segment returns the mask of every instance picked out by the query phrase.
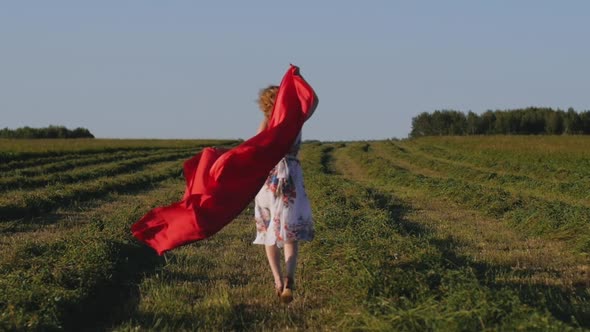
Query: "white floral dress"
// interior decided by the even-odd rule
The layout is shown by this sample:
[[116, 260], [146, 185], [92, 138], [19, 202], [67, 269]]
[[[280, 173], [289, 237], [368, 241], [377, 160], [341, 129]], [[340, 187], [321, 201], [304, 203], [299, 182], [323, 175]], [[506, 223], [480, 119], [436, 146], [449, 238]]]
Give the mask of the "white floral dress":
[[257, 234], [253, 244], [271, 245], [275, 244], [281, 248], [285, 242], [298, 241], [309, 241], [313, 239], [314, 235], [311, 207], [304, 188], [303, 174], [297, 155], [301, 142], [301, 132], [296, 139], [290, 151], [271, 171], [265, 183], [255, 198], [255, 217]]

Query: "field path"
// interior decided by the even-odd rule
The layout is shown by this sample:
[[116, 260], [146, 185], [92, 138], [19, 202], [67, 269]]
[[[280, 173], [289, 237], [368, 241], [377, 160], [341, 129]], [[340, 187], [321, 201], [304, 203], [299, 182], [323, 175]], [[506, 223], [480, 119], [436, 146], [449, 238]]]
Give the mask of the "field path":
[[[129, 313], [130, 319], [119, 324], [115, 330], [153, 329], [158, 330], [193, 330], [197, 329], [218, 330], [241, 330], [283, 329], [293, 325], [305, 330], [318, 318], [311, 309], [319, 306], [318, 301], [322, 294], [315, 294], [307, 287], [301, 287], [297, 293], [297, 301], [288, 307], [281, 305], [274, 294], [273, 282], [263, 247], [252, 244], [255, 229], [252, 217], [253, 211], [249, 208], [221, 232], [210, 239], [177, 249], [166, 254], [167, 262], [158, 272], [142, 280], [139, 286], [139, 301], [135, 310]], [[307, 284], [308, 274], [304, 246], [297, 278], [301, 284]]]

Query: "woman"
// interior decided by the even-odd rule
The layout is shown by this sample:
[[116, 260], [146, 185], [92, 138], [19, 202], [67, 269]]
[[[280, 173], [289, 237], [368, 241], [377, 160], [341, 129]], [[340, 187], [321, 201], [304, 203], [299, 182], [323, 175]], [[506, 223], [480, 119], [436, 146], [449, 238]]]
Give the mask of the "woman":
[[[269, 264], [274, 278], [275, 290], [282, 303], [289, 303], [293, 300], [294, 278], [298, 252], [298, 241], [311, 241], [314, 236], [314, 231], [310, 204], [304, 189], [302, 170], [297, 155], [301, 142], [301, 133], [299, 133], [289, 152], [270, 172], [266, 182], [255, 197], [255, 215], [257, 234], [254, 244], [264, 245]], [[266, 128], [270, 117], [279, 87], [274, 85], [260, 91], [258, 104], [265, 117], [259, 127], [258, 134]], [[280, 251], [284, 246], [284, 252], [286, 269], [285, 278], [282, 277]], [[317, 96], [313, 96], [315, 101], [309, 114], [308, 119], [317, 106]]]

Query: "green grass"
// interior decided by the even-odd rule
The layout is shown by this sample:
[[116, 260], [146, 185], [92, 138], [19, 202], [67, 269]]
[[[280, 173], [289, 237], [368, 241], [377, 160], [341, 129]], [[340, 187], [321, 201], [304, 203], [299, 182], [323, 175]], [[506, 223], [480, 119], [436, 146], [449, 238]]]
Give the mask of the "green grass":
[[[174, 250], [161, 257], [132, 238], [128, 227], [151, 208], [179, 200], [185, 187], [180, 175], [181, 161], [206, 142], [164, 141], [106, 141], [102, 144], [77, 142], [69, 149], [65, 144], [50, 152], [43, 144], [34, 147], [4, 141], [11, 164], [21, 168], [0, 179], [9, 183], [16, 177], [30, 182], [31, 189], [5, 191], [0, 201], [2, 220], [0, 232], [0, 330], [71, 330], [88, 329], [125, 331], [232, 330], [352, 330], [447, 331], [533, 330], [540, 331], [590, 330], [590, 283], [587, 241], [587, 206], [581, 203], [584, 188], [561, 191], [558, 183], [573, 183], [584, 172], [585, 140], [577, 138], [483, 138], [443, 138], [390, 142], [305, 144], [301, 152], [306, 188], [314, 213], [316, 239], [301, 246], [294, 302], [288, 306], [280, 305], [274, 295], [272, 277], [262, 247], [251, 244], [256, 233], [251, 207], [213, 238]], [[544, 165], [539, 160], [552, 148], [560, 156]], [[22, 211], [7, 219], [6, 208], [12, 204]], [[549, 178], [551, 167], [568, 170]], [[534, 142], [545, 148], [528, 148], [521, 156], [517, 153]], [[117, 163], [108, 154], [129, 156]], [[503, 149], [512, 160], [502, 161]], [[170, 154], [170, 161], [157, 161]], [[494, 156], [497, 168], [488, 161]], [[486, 172], [498, 174], [488, 179]], [[70, 169], [72, 174], [58, 174]]]
[[[165, 204], [178, 196], [179, 179], [164, 181], [159, 188], [141, 194], [125, 196], [113, 195], [99, 207], [75, 220], [62, 221], [61, 227], [36, 232], [33, 236], [17, 233], [4, 238], [9, 244], [4, 247], [0, 267], [3, 277], [0, 281], [0, 306], [2, 310], [0, 317], [0, 327], [7, 330], [18, 329], [42, 330], [51, 329], [75, 329], [85, 324], [102, 323], [95, 320], [97, 313], [102, 321], [110, 315], [115, 315], [121, 301], [127, 301], [126, 293], [130, 292], [129, 284], [146, 266], [151, 269], [161, 263], [147, 248], [142, 247], [131, 239], [126, 225], [140, 218], [144, 207]], [[75, 227], [68, 223], [78, 223]]]
[[145, 156], [137, 157], [124, 155], [118, 157], [118, 160], [106, 163], [94, 164], [85, 167], [78, 165], [78, 167], [67, 172], [59, 171], [55, 171], [36, 176], [26, 176], [20, 175], [0, 178], [0, 191], [29, 188], [42, 187], [54, 184], [65, 184], [84, 181], [107, 176], [113, 176], [139, 170], [146, 165], [156, 162], [176, 159], [189, 156], [195, 153], [192, 149], [185, 151], [175, 151], [171, 152], [155, 153]]
[[130, 151], [150, 149], [156, 150], [162, 148], [183, 148], [201, 146], [225, 145], [236, 144], [237, 140], [160, 140], [154, 139], [150, 140], [142, 139], [21, 139], [0, 139], [0, 161], [4, 163], [6, 162], [23, 161], [33, 158], [48, 157], [56, 157], [74, 154], [81, 155], [102, 152]]
[[74, 154], [57, 157], [50, 157], [32, 158], [25, 161], [8, 163], [2, 165], [1, 169], [0, 178], [7, 178], [16, 176], [29, 177], [33, 177], [56, 172], [65, 171], [79, 167], [100, 164], [120, 160], [127, 158], [143, 157], [161, 153], [167, 153], [177, 150], [176, 148], [168, 149], [163, 148], [156, 151], [149, 149], [130, 151], [100, 152], [84, 155], [80, 155]]
[[417, 148], [429, 154], [446, 159], [450, 159], [490, 168], [496, 171], [503, 171], [530, 176], [544, 180], [550, 180], [557, 181], [565, 179], [572, 181], [582, 180], [587, 181], [590, 174], [590, 152], [587, 148], [590, 143], [590, 136], [484, 136], [482, 137], [444, 137], [436, 138], [430, 137], [407, 141], [408, 146]]
[[2, 217], [1, 221], [20, 219], [26, 220], [64, 205], [69, 205], [107, 195], [112, 192], [122, 192], [145, 187], [155, 182], [175, 176], [180, 176], [182, 169], [181, 161], [163, 161], [144, 167], [139, 171], [117, 175], [110, 177], [103, 177], [72, 184], [65, 184], [59, 183], [33, 190], [10, 192], [4, 193], [0, 200], [0, 213]]
[[485, 184], [489, 187], [495, 186], [515, 192], [524, 193], [541, 197], [551, 195], [551, 200], [560, 200], [568, 202], [574, 201], [578, 204], [590, 206], [590, 181], [571, 180], [564, 178], [564, 174], [560, 175], [561, 180], [545, 176], [524, 175], [498, 171], [492, 168], [484, 168], [463, 163], [448, 159], [437, 158], [413, 149], [411, 144], [391, 141], [384, 144], [372, 144], [384, 156], [399, 163], [409, 164], [412, 168], [426, 172], [437, 177], [455, 178], [474, 183]]
[[538, 196], [532, 196], [523, 191], [510, 191], [498, 185], [493, 186], [477, 183], [467, 171], [463, 171], [461, 175], [445, 173], [450, 176], [433, 176], [423, 172], [418, 172], [410, 166], [399, 166], [394, 156], [383, 156], [375, 152], [383, 143], [369, 144], [363, 143], [351, 148], [351, 152], [373, 176], [380, 177], [387, 181], [392, 181], [399, 184], [409, 183], [440, 197], [449, 197], [454, 201], [468, 207], [477, 209], [491, 216], [508, 220], [516, 227], [533, 234], [544, 234], [549, 237], [563, 239], [571, 242], [572, 246], [583, 252], [590, 253], [590, 230], [587, 226], [590, 222], [590, 207], [577, 205], [575, 201], [571, 202]]
[[[460, 195], [472, 194], [471, 200], [481, 196], [483, 192], [470, 191], [470, 187], [448, 188], [449, 182], [435, 182], [427, 178], [410, 178], [406, 170], [393, 168], [384, 159], [376, 159], [370, 145], [363, 143], [352, 145], [338, 151], [341, 160], [348, 160], [344, 171], [354, 178], [361, 179], [386, 195], [393, 192], [411, 201], [418, 211], [410, 213], [416, 225], [430, 226], [432, 233], [428, 242], [435, 244], [448, 261], [454, 263], [455, 268], [469, 266], [473, 272], [473, 276], [479, 285], [489, 287], [495, 292], [505, 292], [503, 296], [511, 298], [523, 307], [529, 306], [536, 307], [542, 312], [546, 310], [554, 317], [574, 325], [588, 326], [590, 315], [590, 292], [588, 288], [587, 256], [574, 253], [569, 249], [570, 254], [564, 253], [564, 246], [545, 240], [527, 238], [513, 228], [503, 225], [500, 221], [484, 220], [477, 211], [459, 210], [465, 208], [465, 202]], [[481, 198], [492, 203], [495, 195]], [[521, 322], [514, 325], [512, 329], [525, 323]], [[490, 212], [484, 209], [484, 216]], [[463, 295], [472, 298], [468, 292]], [[468, 206], [477, 209], [478, 205]], [[504, 198], [496, 197], [499, 201]], [[427, 238], [422, 234], [421, 239]]]

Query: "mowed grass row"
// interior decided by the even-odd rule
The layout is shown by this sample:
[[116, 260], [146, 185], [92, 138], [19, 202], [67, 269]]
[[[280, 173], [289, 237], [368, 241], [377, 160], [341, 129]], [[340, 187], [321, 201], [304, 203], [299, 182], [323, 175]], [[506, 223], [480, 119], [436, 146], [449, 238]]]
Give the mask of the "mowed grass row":
[[405, 141], [404, 146], [422, 151], [431, 156], [487, 168], [494, 172], [504, 172], [532, 177], [543, 180], [564, 180], [570, 182], [574, 182], [579, 180], [586, 181], [590, 175], [590, 150], [586, 147], [590, 146], [590, 137], [586, 136], [483, 136], [479, 137], [428, 137]]
[[[22, 231], [0, 234], [0, 306], [0, 330], [75, 330], [85, 326], [100, 330], [100, 325], [117, 318], [123, 307], [133, 300], [134, 286], [143, 273], [151, 273], [163, 262], [150, 249], [140, 244], [131, 236], [129, 227], [151, 208], [168, 204], [181, 198], [184, 188], [184, 181], [181, 176], [182, 162], [196, 151], [196, 147], [208, 143], [203, 141], [197, 141], [194, 147], [176, 147], [173, 141], [166, 147], [152, 150], [155, 160], [143, 160], [143, 166], [115, 176], [108, 176], [67, 186], [52, 186], [36, 191], [40, 198], [23, 195], [39, 205], [32, 206], [22, 205], [23, 210], [29, 215], [32, 208], [39, 215], [33, 219], [27, 219], [27, 223], [36, 223], [35, 227], [11, 227]], [[157, 162], [164, 151], [177, 150], [171, 161]], [[21, 224], [22, 219], [1, 224]], [[144, 147], [147, 142], [138, 142]]]
[[493, 287], [479, 280], [477, 268], [464, 263], [440, 244], [434, 233], [406, 218], [411, 208], [391, 195], [334, 173], [331, 154], [334, 147], [320, 144], [308, 144], [303, 147], [301, 155], [308, 195], [312, 203], [316, 230], [316, 240], [302, 245], [296, 282], [296, 299], [290, 306], [281, 306], [273, 293], [272, 279], [262, 248], [251, 244], [255, 231], [251, 210], [247, 212], [211, 239], [177, 249], [167, 254], [168, 261], [161, 270], [141, 281], [138, 306], [129, 311], [130, 318], [112, 327], [116, 331], [237, 330], [384, 330], [408, 331], [469, 330], [535, 330], [562, 331], [574, 328], [556, 319], [544, 306], [533, 307], [521, 301], [516, 291], [510, 287]]
[[173, 176], [182, 177], [182, 161], [191, 154], [187, 154], [182, 159], [175, 155], [176, 160], [159, 162], [146, 165], [133, 172], [111, 176], [106, 176], [77, 183], [52, 185], [34, 190], [17, 191], [3, 194], [0, 198], [0, 221], [28, 218], [39, 215], [65, 205], [73, 204], [77, 202], [98, 198], [113, 192], [122, 192], [145, 187], [150, 184]]
[[[473, 270], [476, 277], [481, 284], [492, 289], [508, 290], [526, 305], [536, 308], [542, 312], [546, 311], [556, 318], [573, 326], [590, 328], [590, 269], [587, 255], [574, 254], [566, 243], [546, 240], [541, 238], [528, 236], [500, 220], [487, 217], [476, 211], [466, 209], [459, 204], [454, 203], [452, 197], [433, 195], [432, 188], [416, 186], [414, 182], [404, 182], [369, 167], [362, 161], [367, 157], [358, 154], [358, 148], [365, 148], [365, 144], [352, 144], [335, 150], [337, 170], [347, 177], [373, 188], [382, 195], [396, 195], [412, 206], [406, 217], [421, 234], [427, 233], [431, 243], [439, 248], [449, 262], [457, 268], [468, 267]], [[508, 330], [517, 330], [523, 326], [517, 325]]]
[[[0, 238], [0, 330], [30, 330], [35, 331], [58, 330], [79, 330], [82, 326], [100, 330], [101, 325], [117, 316], [132, 299], [134, 285], [143, 272], [152, 273], [162, 262], [152, 251], [133, 240], [128, 226], [137, 220], [150, 208], [167, 204], [182, 196], [183, 181], [175, 177], [156, 182], [144, 183], [145, 191], [132, 194], [110, 194], [101, 201], [96, 201], [90, 210], [84, 209], [58, 215], [48, 214], [44, 218], [60, 220], [54, 227], [41, 228], [34, 232], [9, 234]], [[180, 162], [176, 162], [176, 167], [180, 167]]]
[[94, 153], [78, 154], [74, 153], [62, 155], [55, 157], [45, 157], [40, 155], [35, 158], [30, 158], [23, 161], [14, 161], [0, 164], [0, 177], [9, 177], [17, 175], [28, 176], [33, 176], [46, 173], [50, 173], [55, 171], [66, 170], [79, 166], [89, 165], [94, 163], [107, 162], [121, 159], [122, 156], [144, 156], [155, 153], [176, 150], [177, 148], [146, 148], [142, 149], [127, 149], [111, 151], [95, 151]]
[[376, 142], [371, 147], [398, 163], [410, 164], [414, 168], [435, 176], [457, 178], [471, 182], [484, 184], [490, 187], [498, 187], [518, 193], [523, 193], [540, 197], [547, 197], [553, 200], [560, 200], [572, 204], [590, 206], [590, 179], [569, 182], [535, 178], [522, 175], [499, 173], [489, 169], [480, 169], [438, 158], [432, 158], [425, 154], [416, 153], [412, 150], [405, 148], [408, 144], [392, 141], [387, 142]]
[[[288, 307], [279, 306], [273, 295], [272, 279], [262, 248], [251, 244], [255, 229], [249, 210], [212, 239], [180, 248], [167, 254], [167, 264], [151, 250], [136, 242], [129, 233], [129, 226], [152, 207], [170, 203], [181, 197], [184, 185], [180, 178], [147, 184], [141, 188], [155, 188], [142, 194], [114, 196], [110, 204], [100, 204], [70, 221], [79, 225], [60, 232], [14, 234], [1, 239], [0, 272], [5, 278], [0, 279], [0, 330], [43, 330], [58, 329], [171, 330], [192, 329], [215, 330], [404, 330], [413, 331], [436, 330], [569, 330], [579, 325], [587, 327], [588, 318], [584, 298], [563, 300], [562, 293], [554, 291], [522, 299], [521, 285], [498, 284], [484, 278], [491, 269], [457, 255], [453, 244], [441, 239], [436, 229], [426, 228], [415, 219], [411, 201], [400, 201], [393, 193], [380, 186], [337, 174], [336, 170], [343, 167], [343, 159], [334, 158], [336, 145], [307, 144], [301, 154], [307, 189], [314, 211], [317, 239], [302, 246], [297, 277], [296, 300]], [[367, 174], [390, 187], [416, 185], [417, 190], [433, 192], [431, 187], [409, 181], [401, 182], [368, 169]], [[343, 149], [358, 168], [368, 167], [347, 148]]]
[[76, 155], [93, 154], [103, 152], [132, 151], [137, 150], [156, 150], [162, 148], [188, 148], [198, 146], [207, 146], [230, 145], [235, 144], [239, 141], [233, 140], [171, 140], [141, 139], [137, 140], [125, 139], [121, 140], [117, 139], [0, 139], [0, 163], [4, 164], [11, 162], [50, 157], [58, 157], [72, 155]]
[[491, 217], [474, 209], [467, 209], [449, 197], [436, 196], [427, 188], [415, 186], [411, 183], [404, 183], [392, 181], [386, 177], [371, 176], [361, 164], [350, 156], [348, 148], [337, 148], [334, 153], [337, 159], [338, 172], [351, 179], [376, 187], [398, 197], [411, 204], [417, 221], [436, 230], [438, 237], [450, 237], [455, 241], [456, 249], [460, 249], [462, 255], [470, 256], [475, 260], [482, 260], [497, 265], [514, 267], [513, 274], [503, 276], [514, 281], [531, 277], [530, 282], [567, 287], [590, 283], [590, 278], [587, 274], [589, 268], [587, 255], [575, 253], [562, 241], [552, 241], [536, 236], [529, 236], [499, 219]]
[[159, 152], [137, 157], [133, 156], [121, 155], [117, 156], [114, 162], [103, 163], [98, 161], [88, 166], [79, 166], [69, 171], [59, 171], [47, 174], [36, 176], [17, 176], [0, 178], [0, 191], [27, 189], [58, 184], [65, 184], [93, 179], [108, 176], [112, 176], [132, 171], [154, 162], [173, 160], [195, 153], [193, 149]]
[[280, 304], [274, 294], [272, 277], [262, 247], [251, 244], [255, 234], [252, 210], [248, 210], [234, 222], [212, 238], [168, 253], [168, 264], [157, 274], [145, 279], [140, 286], [139, 304], [129, 319], [116, 326], [115, 330], [125, 331], [142, 330], [166, 331], [189, 330], [345, 330], [367, 325], [360, 319], [372, 315], [364, 305], [364, 301], [371, 296], [374, 279], [372, 275], [378, 272], [381, 261], [393, 260], [398, 248], [391, 245], [392, 236], [400, 239], [385, 212], [374, 207], [369, 193], [348, 182], [342, 182], [341, 178], [324, 173], [322, 145], [305, 145], [301, 154], [308, 195], [313, 205], [316, 230], [316, 240], [302, 245], [296, 282], [296, 300], [287, 307]]
[[[62, 173], [52, 174], [36, 177], [21, 178], [7, 177], [0, 180], [4, 190], [19, 183], [24, 187], [4, 192], [0, 198], [0, 222], [31, 218], [65, 205], [69, 205], [103, 196], [111, 191], [125, 191], [143, 187], [147, 184], [175, 175], [182, 176], [182, 166], [176, 167], [176, 160], [185, 159], [196, 153], [198, 148], [210, 142], [206, 140], [196, 141], [180, 141], [170, 140], [167, 145], [165, 140], [155, 142], [151, 140], [138, 141], [132, 140], [127, 142], [116, 140], [104, 140], [101, 145], [92, 140], [70, 141], [71, 149], [67, 150], [66, 142], [58, 142], [54, 145], [44, 145], [51, 143], [43, 141], [36, 143], [46, 148], [48, 152], [39, 152], [27, 145], [34, 143], [28, 140], [5, 140], [1, 142], [10, 142], [15, 148], [20, 146], [20, 152], [32, 155], [39, 155], [55, 153], [62, 154], [85, 152], [89, 157], [93, 151], [102, 156], [109, 151], [124, 151], [143, 152], [152, 150], [154, 154], [138, 159], [125, 160], [124, 154], [118, 161], [108, 165], [84, 167]], [[235, 144], [235, 141], [217, 141], [220, 143]]]
[[372, 144], [362, 143], [350, 146], [350, 155], [359, 160], [372, 176], [381, 176], [401, 184], [411, 183], [414, 187], [423, 188], [440, 197], [448, 197], [465, 207], [476, 209], [496, 218], [502, 218], [511, 222], [513, 226], [530, 234], [542, 234], [550, 238], [568, 241], [573, 248], [581, 252], [590, 253], [590, 208], [553, 200], [531, 196], [521, 193], [513, 193], [500, 187], [490, 187], [453, 177], [445, 178], [429, 176], [396, 164], [395, 158], [382, 157], [373, 151]]
[[73, 155], [63, 156], [56, 160], [53, 158], [35, 158], [28, 160], [26, 165], [20, 165], [23, 167], [11, 167], [10, 163], [0, 165], [0, 179], [18, 176], [27, 177], [32, 177], [61, 171], [65, 171], [80, 167], [111, 162], [127, 158], [141, 157], [163, 153], [167, 153], [171, 151], [180, 151], [183, 149], [173, 148], [162, 148], [155, 150], [141, 150], [106, 152], [98, 152], [93, 154], [83, 155]]

